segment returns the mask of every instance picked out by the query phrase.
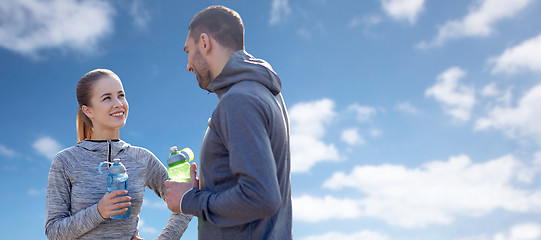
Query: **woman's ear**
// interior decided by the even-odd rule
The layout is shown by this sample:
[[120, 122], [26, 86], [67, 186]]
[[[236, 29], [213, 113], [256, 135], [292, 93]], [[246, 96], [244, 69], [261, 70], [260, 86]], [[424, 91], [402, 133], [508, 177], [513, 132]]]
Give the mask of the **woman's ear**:
[[93, 117], [91, 109], [85, 105], [84, 104], [81, 108], [82, 112], [90, 119], [94, 118]]

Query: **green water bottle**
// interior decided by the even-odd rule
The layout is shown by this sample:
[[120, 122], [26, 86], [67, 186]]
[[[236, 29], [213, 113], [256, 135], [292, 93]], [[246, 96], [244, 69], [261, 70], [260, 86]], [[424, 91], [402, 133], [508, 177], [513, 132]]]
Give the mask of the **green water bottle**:
[[180, 153], [177, 149], [177, 145], [170, 148], [171, 152], [167, 161], [168, 169], [167, 169], [170, 181], [177, 182], [189, 182], [190, 178], [190, 164], [189, 162], [193, 160], [194, 156], [193, 151], [189, 148], [185, 148], [180, 151]]

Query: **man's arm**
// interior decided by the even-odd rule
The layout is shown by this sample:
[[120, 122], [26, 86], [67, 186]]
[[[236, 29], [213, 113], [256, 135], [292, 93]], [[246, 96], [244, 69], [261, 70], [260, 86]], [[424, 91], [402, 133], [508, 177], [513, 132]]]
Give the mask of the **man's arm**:
[[211, 121], [216, 121], [215, 130], [226, 147], [229, 155], [229, 165], [231, 172], [237, 180], [236, 184], [227, 190], [219, 192], [213, 192], [202, 190], [189, 191], [184, 197], [182, 203], [182, 210], [186, 213], [194, 215], [220, 227], [229, 227], [247, 223], [259, 219], [274, 215], [280, 206], [281, 198], [276, 172], [276, 164], [270, 143], [268, 122], [271, 109], [258, 98], [241, 94], [231, 94], [220, 100], [219, 106], [220, 110], [215, 112]]

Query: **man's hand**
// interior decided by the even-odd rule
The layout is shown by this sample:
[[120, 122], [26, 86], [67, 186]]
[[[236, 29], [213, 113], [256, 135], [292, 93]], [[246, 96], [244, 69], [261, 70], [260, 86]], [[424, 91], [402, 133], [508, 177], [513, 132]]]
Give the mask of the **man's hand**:
[[180, 201], [185, 192], [193, 188], [199, 189], [199, 181], [197, 177], [197, 165], [193, 162], [190, 167], [190, 181], [186, 183], [172, 182], [167, 180], [163, 184], [168, 188], [166, 191], [166, 202], [170, 210], [177, 213], [181, 213], [180, 208]]

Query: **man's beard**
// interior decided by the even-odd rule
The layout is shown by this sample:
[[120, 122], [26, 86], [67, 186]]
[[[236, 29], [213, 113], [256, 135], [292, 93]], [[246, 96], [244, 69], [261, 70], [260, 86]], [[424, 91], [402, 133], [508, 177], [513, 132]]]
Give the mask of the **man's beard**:
[[209, 84], [212, 79], [212, 74], [210, 70], [210, 67], [208, 63], [202, 56], [202, 55], [199, 50], [197, 50], [194, 57], [194, 62], [198, 65], [196, 66], [194, 65], [195, 72], [196, 74], [196, 78], [199, 84], [200, 88], [207, 90]]

